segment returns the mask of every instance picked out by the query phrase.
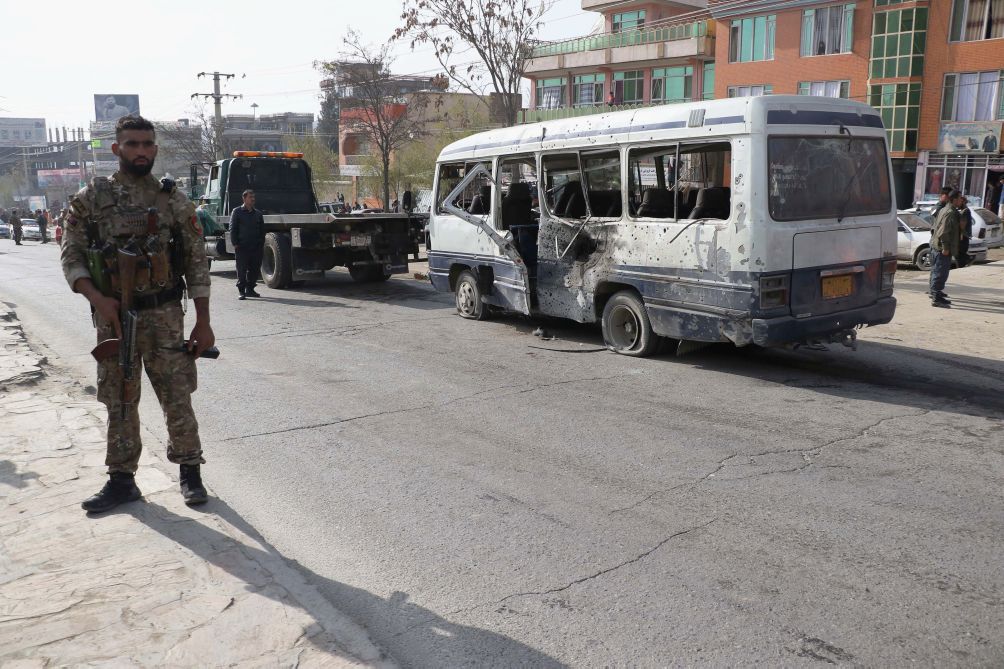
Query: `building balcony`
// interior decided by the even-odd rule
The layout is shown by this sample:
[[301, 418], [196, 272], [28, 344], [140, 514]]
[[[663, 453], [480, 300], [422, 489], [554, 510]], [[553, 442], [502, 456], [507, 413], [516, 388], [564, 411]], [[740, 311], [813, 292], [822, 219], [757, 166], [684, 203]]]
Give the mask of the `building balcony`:
[[526, 71], [527, 75], [586, 67], [610, 66], [641, 61], [714, 55], [714, 42], [715, 22], [711, 18], [698, 21], [581, 37], [569, 40], [540, 44], [534, 49]]
[[670, 101], [658, 101], [628, 104], [609, 105], [603, 104], [545, 109], [524, 109], [519, 112], [518, 123], [523, 124], [532, 123], [619, 111], [636, 108], [657, 106], [688, 102], [699, 101], [700, 97]]

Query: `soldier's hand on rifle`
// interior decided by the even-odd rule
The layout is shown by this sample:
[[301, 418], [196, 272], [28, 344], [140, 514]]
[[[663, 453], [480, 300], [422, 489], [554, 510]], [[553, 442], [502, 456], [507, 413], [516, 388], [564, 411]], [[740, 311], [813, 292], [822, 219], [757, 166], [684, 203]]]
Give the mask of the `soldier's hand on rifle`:
[[89, 278], [80, 278], [74, 285], [75, 290], [85, 296], [103, 320], [113, 324], [117, 339], [122, 339], [122, 334], [119, 309], [121, 305], [117, 299], [103, 295]]

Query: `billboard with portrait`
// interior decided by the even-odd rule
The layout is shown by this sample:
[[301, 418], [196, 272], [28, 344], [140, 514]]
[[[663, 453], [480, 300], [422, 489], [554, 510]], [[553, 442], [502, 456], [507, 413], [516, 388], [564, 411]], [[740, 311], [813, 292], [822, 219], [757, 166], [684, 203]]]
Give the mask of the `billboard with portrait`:
[[1000, 149], [1002, 122], [991, 122], [942, 123], [939, 134], [938, 151], [945, 153], [999, 153]]
[[123, 116], [140, 113], [139, 102], [139, 96], [132, 94], [94, 94], [95, 121], [113, 123]]

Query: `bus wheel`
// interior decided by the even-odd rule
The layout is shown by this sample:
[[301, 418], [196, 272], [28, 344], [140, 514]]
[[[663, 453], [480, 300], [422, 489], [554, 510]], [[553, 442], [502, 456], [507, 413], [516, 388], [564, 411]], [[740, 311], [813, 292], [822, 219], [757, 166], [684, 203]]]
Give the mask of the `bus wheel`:
[[617, 293], [611, 297], [604, 307], [602, 318], [602, 333], [606, 345], [617, 353], [637, 357], [645, 357], [653, 354], [658, 350], [661, 338], [653, 332], [647, 313], [641, 300], [634, 292], [625, 290]]
[[464, 271], [457, 277], [455, 294], [457, 311], [461, 317], [474, 320], [485, 320], [488, 314], [488, 310], [482, 300], [476, 277], [469, 271]]

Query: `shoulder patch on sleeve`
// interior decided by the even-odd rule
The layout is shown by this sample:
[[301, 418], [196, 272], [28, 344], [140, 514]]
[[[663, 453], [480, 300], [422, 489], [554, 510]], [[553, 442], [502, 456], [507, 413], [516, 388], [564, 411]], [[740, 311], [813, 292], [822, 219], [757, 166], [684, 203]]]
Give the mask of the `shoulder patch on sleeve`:
[[190, 224], [193, 230], [196, 235], [201, 237], [203, 232], [201, 224], [200, 224], [196, 215], [192, 215], [190, 219]]

